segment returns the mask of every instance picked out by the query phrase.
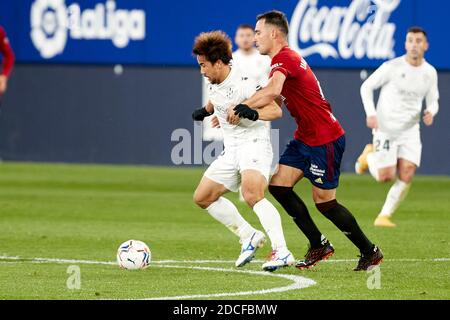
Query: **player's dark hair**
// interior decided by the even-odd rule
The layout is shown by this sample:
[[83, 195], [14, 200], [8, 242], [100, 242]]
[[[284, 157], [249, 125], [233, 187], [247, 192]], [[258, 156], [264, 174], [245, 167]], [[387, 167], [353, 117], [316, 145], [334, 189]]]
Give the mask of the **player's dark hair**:
[[284, 35], [288, 35], [289, 29], [289, 27], [287, 19], [284, 13], [280, 11], [274, 10], [261, 14], [257, 16], [256, 21], [258, 21], [262, 19], [264, 19], [266, 24], [270, 24], [276, 26]]
[[252, 29], [250, 30], [254, 31], [254, 27], [252, 25], [244, 23], [245, 24], [240, 24], [237, 29], [237, 30], [244, 29]]
[[205, 59], [213, 64], [214, 64], [220, 59], [224, 64], [228, 64], [232, 58], [232, 43], [230, 39], [226, 33], [222, 31], [213, 31], [209, 32], [205, 32], [198, 35], [195, 39], [194, 46], [192, 51], [194, 55], [200, 55], [205, 56]]
[[421, 27], [417, 26], [413, 26], [408, 29], [407, 33], [422, 33], [427, 39], [427, 34], [425, 30]]

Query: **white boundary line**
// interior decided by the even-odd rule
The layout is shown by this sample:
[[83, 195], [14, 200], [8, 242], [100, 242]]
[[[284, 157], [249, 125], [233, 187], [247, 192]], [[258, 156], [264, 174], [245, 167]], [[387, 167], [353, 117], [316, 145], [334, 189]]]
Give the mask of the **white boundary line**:
[[262, 271], [240, 270], [232, 269], [204, 267], [183, 266], [169, 265], [159, 265], [155, 267], [188, 269], [212, 271], [237, 273], [255, 275], [261, 276], [282, 278], [290, 280], [294, 283], [286, 286], [252, 291], [243, 291], [224, 293], [200, 294], [192, 295], [174, 296], [162, 297], [146, 298], [142, 300], [175, 300], [186, 299], [209, 298], [225, 297], [234, 296], [253, 295], [277, 293], [306, 288], [317, 284], [314, 280], [300, 276], [266, 272]]
[[[153, 267], [164, 268], [186, 269], [212, 271], [247, 274], [261, 276], [281, 278], [293, 281], [290, 285], [268, 289], [257, 290], [253, 291], [244, 291], [219, 293], [188, 295], [175, 296], [157, 297], [145, 298], [142, 300], [173, 300], [222, 297], [265, 294], [276, 293], [306, 288], [316, 284], [314, 280], [300, 276], [249, 270], [239, 270], [233, 269], [191, 266], [186, 266], [168, 265], [161, 261], [152, 261]], [[77, 264], [104, 265], [116, 265], [116, 262], [97, 261], [87, 260], [62, 259], [50, 258], [30, 258], [28, 259], [15, 256], [0, 256], [0, 262], [18, 262], [41, 263]], [[189, 262], [184, 260], [183, 263], [189, 263], [194, 264], [199, 262], [193, 261]], [[213, 260], [207, 260], [208, 262], [215, 263], [221, 261]], [[182, 261], [170, 260], [170, 263], [177, 263]], [[197, 260], [201, 263], [205, 263], [206, 260]]]
[[[314, 280], [300, 276], [249, 270], [238, 270], [230, 268], [217, 268], [209, 267], [189, 266], [169, 265], [172, 264], [197, 264], [220, 263], [234, 263], [234, 260], [161, 260], [152, 262], [153, 267], [166, 268], [186, 269], [237, 273], [271, 277], [276, 277], [291, 280], [291, 284], [286, 286], [252, 291], [243, 291], [223, 293], [201, 294], [173, 296], [144, 298], [143, 300], [176, 300], [187, 299], [210, 298], [250, 295], [254, 295], [276, 293], [306, 288], [316, 284]], [[116, 265], [116, 262], [68, 259], [46, 258], [21, 258], [17, 256], [12, 256], [0, 255], [0, 262], [5, 262], [9, 261], [14, 262], [45, 263], [74, 264], [105, 265]], [[404, 259], [386, 259], [386, 261], [395, 262], [449, 262], [450, 258], [435, 258], [419, 259], [408, 258]], [[357, 261], [357, 259], [337, 259], [322, 261], [329, 263], [352, 262]], [[262, 262], [262, 260], [254, 260], [254, 262]]]

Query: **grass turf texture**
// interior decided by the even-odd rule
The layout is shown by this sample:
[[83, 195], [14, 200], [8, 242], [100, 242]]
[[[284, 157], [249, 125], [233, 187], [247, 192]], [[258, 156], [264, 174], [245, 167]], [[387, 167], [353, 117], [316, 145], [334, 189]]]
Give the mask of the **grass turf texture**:
[[[246, 274], [188, 269], [161, 268], [153, 264], [147, 270], [131, 271], [120, 270], [116, 265], [79, 265], [81, 272], [81, 290], [69, 290], [66, 286], [68, 264], [44, 263], [32, 263], [26, 259], [38, 257], [103, 261], [114, 261], [118, 245], [128, 239], [142, 240], [150, 246], [153, 260], [235, 260], [241, 248], [235, 236], [192, 202], [192, 194], [203, 173], [203, 169], [113, 166], [90, 166], [47, 164], [1, 163], [0, 168], [0, 256], [20, 256], [23, 260], [0, 259], [0, 299], [128, 299], [260, 290], [290, 285], [291, 281], [279, 278]], [[351, 271], [357, 261], [332, 261], [357, 258], [357, 249], [327, 220], [316, 211], [311, 199], [311, 188], [308, 181], [303, 181], [295, 188], [305, 201], [319, 227], [335, 246], [336, 252], [330, 262], [322, 262], [313, 269], [302, 271], [292, 267], [283, 269], [276, 273], [299, 275], [315, 280], [317, 284], [309, 288], [265, 295], [232, 296], [225, 299], [450, 299], [450, 261], [431, 261], [436, 258], [450, 258], [450, 201], [449, 197], [450, 177], [416, 177], [409, 195], [393, 218], [399, 227], [392, 229], [373, 228], [373, 220], [383, 204], [389, 185], [376, 184], [369, 176], [346, 175], [342, 176], [337, 199], [351, 210], [368, 236], [383, 249], [386, 259], [381, 268], [381, 289], [367, 289], [367, 280], [372, 274]], [[307, 241], [281, 207], [270, 197], [280, 211], [288, 245], [297, 258], [301, 258], [307, 250]], [[262, 230], [256, 216], [246, 205], [239, 202], [236, 193], [226, 197], [236, 203], [245, 218]], [[182, 264], [188, 266], [234, 268], [234, 264], [230, 263]], [[256, 254], [258, 260], [263, 260], [270, 249], [268, 244]], [[259, 271], [262, 263], [254, 262], [243, 269]]]

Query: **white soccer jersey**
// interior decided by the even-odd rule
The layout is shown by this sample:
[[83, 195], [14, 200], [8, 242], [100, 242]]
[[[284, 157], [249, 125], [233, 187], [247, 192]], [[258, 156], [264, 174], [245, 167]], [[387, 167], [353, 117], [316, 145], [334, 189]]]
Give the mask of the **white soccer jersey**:
[[242, 72], [255, 81], [259, 86], [263, 87], [267, 85], [270, 69], [271, 59], [267, 56], [261, 55], [255, 48], [251, 54], [245, 54], [242, 50], [238, 49], [233, 54], [233, 65], [237, 66]]
[[[439, 107], [438, 102], [439, 97], [437, 72], [434, 67], [425, 61], [420, 66], [416, 67], [409, 64], [406, 60], [406, 55], [386, 62], [379, 68], [365, 81], [361, 87], [361, 94], [365, 110], [367, 116], [377, 116], [379, 130], [388, 133], [397, 134], [409, 130], [419, 130], [419, 124], [421, 117], [422, 104], [425, 97], [426, 100], [426, 109], [434, 115], [438, 112]], [[376, 109], [374, 104], [373, 91], [382, 87]]]
[[243, 143], [246, 139], [257, 138], [263, 138], [270, 141], [270, 127], [269, 122], [260, 120], [256, 121], [252, 121], [245, 119], [241, 119], [237, 125], [232, 125], [227, 122], [227, 112], [230, 107], [234, 107], [250, 97], [256, 92], [258, 85], [248, 77], [241, 72], [237, 67], [232, 67], [228, 76], [221, 84], [208, 84], [208, 95], [209, 99], [214, 106], [214, 115], [218, 118], [224, 137], [224, 144], [225, 148], [233, 148]]

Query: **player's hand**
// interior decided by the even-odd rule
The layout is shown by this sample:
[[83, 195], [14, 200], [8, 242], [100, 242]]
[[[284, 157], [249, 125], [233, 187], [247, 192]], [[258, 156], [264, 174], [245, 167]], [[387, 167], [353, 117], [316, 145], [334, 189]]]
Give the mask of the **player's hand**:
[[205, 117], [209, 116], [213, 113], [209, 113], [204, 106], [203, 108], [197, 109], [192, 113], [192, 117], [194, 121], [203, 121]]
[[220, 128], [220, 124], [218, 119], [217, 116], [214, 116], [211, 118], [211, 122], [212, 128]]
[[233, 113], [241, 118], [244, 118], [254, 121], [258, 120], [259, 116], [259, 115], [257, 111], [252, 109], [245, 104], [240, 104], [233, 108], [233, 111], [234, 109], [235, 113]]
[[7, 87], [7, 82], [8, 78], [4, 75], [0, 75], [0, 95], [1, 95], [6, 91]]
[[424, 112], [423, 121], [426, 126], [430, 126], [432, 125], [434, 120], [434, 116], [428, 111], [426, 111]]
[[235, 115], [234, 109], [230, 107], [227, 111], [227, 122], [233, 125], [237, 125], [238, 124], [240, 120], [239, 116]]
[[378, 128], [378, 124], [377, 117], [375, 116], [369, 116], [371, 117], [367, 117], [366, 120], [367, 127], [371, 129], [376, 129]]

